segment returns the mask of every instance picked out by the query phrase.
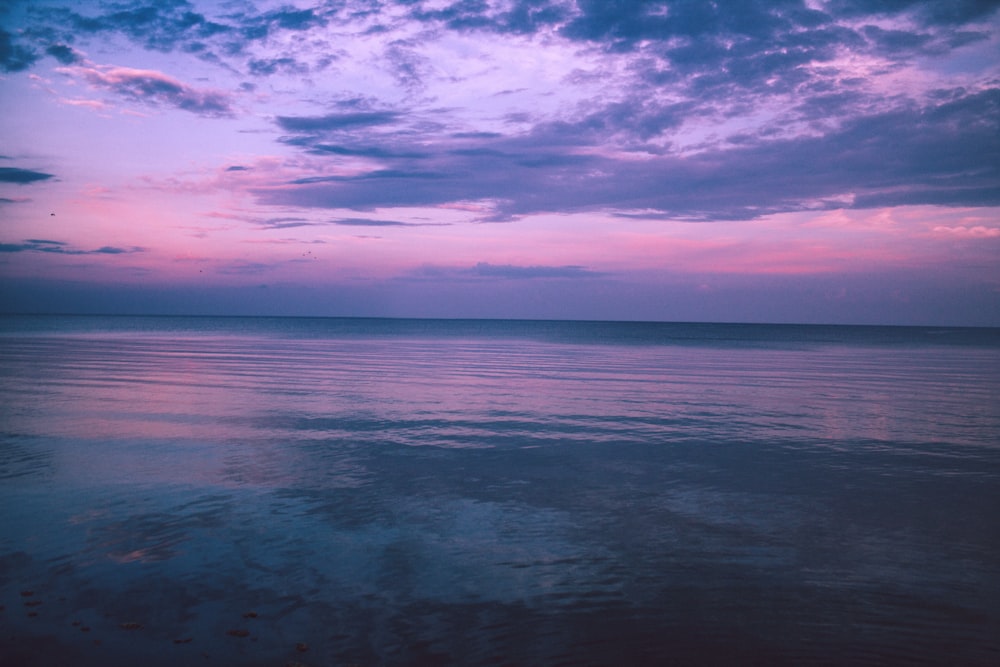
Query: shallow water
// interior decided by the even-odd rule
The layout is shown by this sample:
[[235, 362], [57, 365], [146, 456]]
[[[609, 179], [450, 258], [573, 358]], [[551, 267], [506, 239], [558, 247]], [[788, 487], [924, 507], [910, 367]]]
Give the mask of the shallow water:
[[1000, 334], [997, 330], [251, 318], [12, 318], [0, 321], [0, 652], [36, 664], [387, 664], [997, 664], [1000, 650]]

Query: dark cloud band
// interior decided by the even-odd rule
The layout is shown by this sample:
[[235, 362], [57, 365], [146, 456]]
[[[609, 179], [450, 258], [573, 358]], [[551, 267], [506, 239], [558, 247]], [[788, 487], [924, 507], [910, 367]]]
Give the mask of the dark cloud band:
[[52, 174], [26, 169], [7, 167], [0, 167], [0, 182], [6, 183], [27, 184], [47, 180], [54, 177]]
[[123, 248], [111, 246], [104, 246], [91, 250], [84, 250], [72, 247], [67, 242], [43, 239], [27, 239], [20, 243], [0, 243], [0, 253], [36, 252], [69, 255], [113, 255], [145, 252], [144, 248], [137, 247]]

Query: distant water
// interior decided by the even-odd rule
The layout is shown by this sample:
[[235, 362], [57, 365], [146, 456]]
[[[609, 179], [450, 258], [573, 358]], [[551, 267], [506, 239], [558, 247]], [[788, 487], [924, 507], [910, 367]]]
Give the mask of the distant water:
[[0, 317], [0, 664], [65, 665], [727, 665], [1000, 664], [1000, 329], [263, 318]]

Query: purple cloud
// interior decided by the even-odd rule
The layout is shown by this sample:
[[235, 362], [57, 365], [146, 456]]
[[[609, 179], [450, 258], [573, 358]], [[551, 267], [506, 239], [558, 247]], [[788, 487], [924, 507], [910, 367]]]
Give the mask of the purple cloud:
[[219, 91], [192, 87], [158, 71], [109, 66], [74, 66], [62, 69], [63, 71], [80, 77], [95, 87], [107, 90], [124, 98], [149, 104], [170, 106], [202, 116], [213, 117], [224, 117], [233, 115], [229, 94]]
[[[952, 92], [941, 101], [921, 107], [911, 103], [892, 110], [845, 120], [840, 128], [822, 135], [780, 138], [746, 135], [735, 145], [718, 147], [688, 156], [652, 154], [640, 160], [578, 152], [581, 145], [596, 145], [614, 127], [640, 143], [649, 131], [641, 122], [621, 122], [622, 106], [613, 104], [578, 121], [540, 124], [526, 134], [458, 140], [419, 160], [420, 168], [404, 167], [414, 160], [388, 159], [388, 148], [379, 162], [399, 163], [400, 168], [379, 167], [358, 173], [303, 177], [284, 186], [256, 191], [264, 203], [319, 207], [367, 209], [389, 206], [441, 205], [470, 200], [496, 201], [496, 219], [541, 212], [601, 210], [620, 211], [646, 210], [663, 216], [699, 219], [751, 219], [765, 214], [827, 207], [943, 203], [975, 206], [1000, 204], [1000, 89], [976, 93]], [[389, 135], [383, 141], [399, 150], [400, 137]]]

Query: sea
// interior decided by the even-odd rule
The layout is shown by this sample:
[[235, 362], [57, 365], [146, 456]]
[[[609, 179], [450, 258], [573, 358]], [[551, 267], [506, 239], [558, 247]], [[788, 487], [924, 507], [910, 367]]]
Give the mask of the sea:
[[197, 317], [0, 316], [0, 665], [92, 666], [261, 665], [999, 665], [1000, 661], [1000, 329], [977, 328], [540, 321]]

